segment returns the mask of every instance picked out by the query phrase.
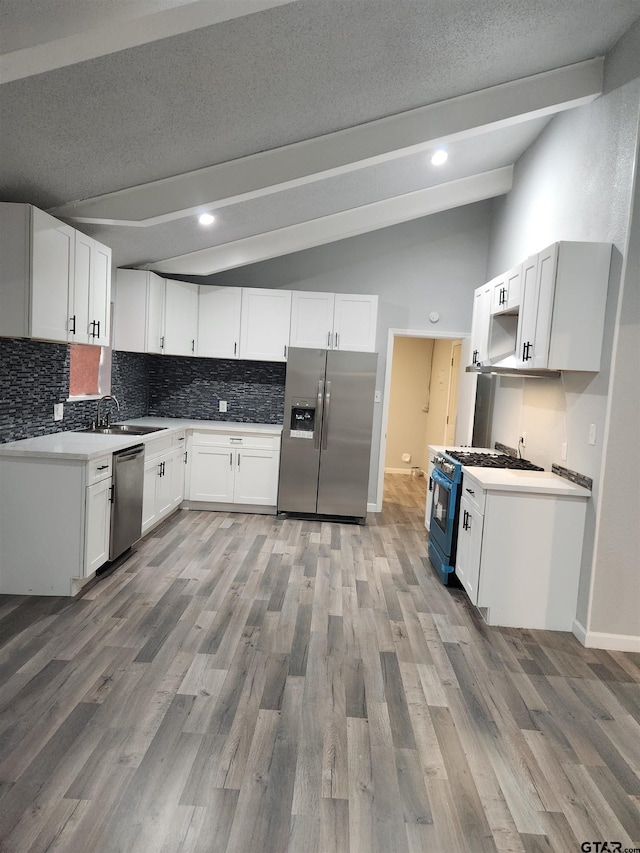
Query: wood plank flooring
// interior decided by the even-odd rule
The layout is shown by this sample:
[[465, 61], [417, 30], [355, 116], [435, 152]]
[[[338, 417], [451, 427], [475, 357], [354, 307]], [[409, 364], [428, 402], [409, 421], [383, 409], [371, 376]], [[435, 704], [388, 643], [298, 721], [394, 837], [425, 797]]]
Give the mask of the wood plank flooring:
[[181, 511], [139, 545], [128, 561], [75, 599], [0, 597], [0, 849], [6, 853], [179, 853], [497, 853], [578, 852], [583, 841], [618, 842], [622, 848], [640, 848], [640, 656], [583, 649], [571, 634], [486, 628], [460, 589], [442, 587], [428, 564], [423, 516], [425, 480], [393, 475], [387, 477], [384, 510], [363, 527], [252, 515]]

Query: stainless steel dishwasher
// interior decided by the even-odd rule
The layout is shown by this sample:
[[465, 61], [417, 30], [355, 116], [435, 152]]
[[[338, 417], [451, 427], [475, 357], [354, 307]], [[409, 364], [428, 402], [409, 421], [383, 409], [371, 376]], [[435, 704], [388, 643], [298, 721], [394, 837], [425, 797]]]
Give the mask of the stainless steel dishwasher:
[[113, 454], [113, 483], [109, 557], [109, 561], [113, 561], [141, 537], [144, 469], [144, 444], [139, 444]]

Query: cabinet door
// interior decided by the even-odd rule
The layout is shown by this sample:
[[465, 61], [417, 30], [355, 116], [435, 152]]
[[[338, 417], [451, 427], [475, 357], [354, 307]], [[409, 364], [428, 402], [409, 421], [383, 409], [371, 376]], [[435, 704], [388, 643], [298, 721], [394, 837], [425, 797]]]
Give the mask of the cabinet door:
[[161, 518], [169, 513], [173, 507], [172, 492], [172, 487], [173, 473], [175, 458], [175, 452], [173, 451], [156, 460], [159, 471], [156, 485], [155, 502], [155, 511], [156, 519]]
[[147, 282], [146, 305], [146, 352], [154, 354], [161, 354], [165, 352], [165, 280], [154, 274], [149, 272]]
[[242, 288], [242, 297], [240, 359], [270, 361], [286, 361], [290, 335], [291, 291], [250, 288]]
[[216, 287], [202, 285], [199, 289], [198, 328], [198, 355], [207, 357], [237, 359], [239, 355], [242, 288]]
[[32, 240], [31, 263], [32, 290], [31, 301], [31, 337], [54, 341], [67, 342], [70, 325], [69, 304], [69, 293], [73, 286], [75, 232], [73, 228], [60, 222], [42, 211], [32, 207]]
[[190, 356], [196, 355], [196, 345], [198, 322], [198, 285], [177, 281], [165, 280], [165, 307], [164, 354]]
[[490, 283], [475, 290], [471, 334], [471, 342], [472, 364], [484, 363], [487, 359], [488, 351], [489, 326], [492, 290], [492, 285]]
[[372, 295], [365, 295], [335, 294], [333, 349], [366, 352], [375, 352], [378, 296]]
[[234, 502], [241, 504], [251, 504], [275, 506], [277, 502], [279, 455], [277, 451], [243, 449], [235, 452], [236, 460], [234, 495]]
[[145, 271], [137, 270], [117, 269], [116, 274], [116, 279], [114, 313], [113, 346], [115, 350], [134, 352], [146, 352], [146, 329], [145, 320], [147, 309], [147, 279], [150, 274]]
[[558, 244], [554, 244], [543, 252], [529, 259], [522, 264], [522, 296], [518, 327], [517, 357], [519, 365], [532, 368], [547, 368], [551, 327], [551, 320], [556, 277]]
[[469, 507], [463, 498], [460, 503], [456, 545], [455, 573], [466, 591], [467, 588], [466, 582], [468, 571], [470, 536], [470, 531], [467, 526], [467, 520], [469, 513]]
[[467, 533], [468, 545], [466, 574], [464, 584], [466, 590], [472, 603], [477, 605], [478, 601], [478, 593], [481, 559], [483, 524], [484, 518], [474, 507], [469, 505], [467, 508]]
[[74, 273], [72, 285], [69, 290], [69, 312], [70, 318], [69, 341], [76, 343], [87, 344], [92, 342], [90, 331], [90, 292], [92, 287], [94, 274], [93, 262], [94, 250], [94, 241], [89, 237], [76, 231], [74, 243]]
[[233, 486], [235, 462], [235, 452], [226, 448], [211, 446], [192, 446], [190, 465], [189, 491], [188, 496], [189, 500], [228, 503], [233, 502]]
[[143, 534], [155, 523], [157, 515], [156, 506], [156, 493], [160, 476], [160, 467], [158, 459], [153, 459], [145, 462], [144, 469], [143, 494], [142, 529]]
[[111, 508], [111, 478], [108, 478], [86, 488], [85, 544], [84, 577], [89, 576], [108, 561]]
[[96, 241], [92, 241], [93, 245], [92, 260], [92, 278], [89, 296], [89, 305], [90, 343], [100, 346], [109, 346], [110, 340], [110, 318], [111, 282], [111, 249], [102, 245]]
[[293, 291], [291, 299], [291, 317], [290, 346], [296, 347], [324, 349], [332, 347], [333, 343], [334, 293], [321, 293]]
[[185, 446], [179, 446], [170, 454], [171, 460], [171, 464], [166, 466], [167, 474], [170, 478], [170, 486], [171, 508], [174, 509], [180, 505], [184, 497], [186, 450]]

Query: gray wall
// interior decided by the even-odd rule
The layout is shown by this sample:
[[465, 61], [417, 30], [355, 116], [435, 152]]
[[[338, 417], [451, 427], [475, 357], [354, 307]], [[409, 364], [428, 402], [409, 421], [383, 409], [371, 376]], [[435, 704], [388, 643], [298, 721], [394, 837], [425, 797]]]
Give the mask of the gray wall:
[[[416, 330], [426, 329], [455, 337], [470, 332], [474, 288], [486, 281], [489, 234], [493, 202], [486, 201], [282, 257], [218, 274], [210, 278], [210, 284], [350, 293], [379, 294], [377, 339], [378, 363], [377, 387], [381, 392], [384, 387], [388, 333], [389, 328]], [[380, 404], [375, 407], [373, 440], [369, 487], [369, 503], [376, 501], [382, 408]], [[437, 310], [441, 318], [437, 326], [429, 323], [428, 314]]]
[[[624, 499], [614, 499], [608, 466], [617, 471], [622, 453], [637, 452], [638, 420], [618, 416], [608, 405], [619, 406], [627, 391], [637, 390], [640, 381], [638, 360], [633, 361], [633, 337], [638, 335], [637, 304], [638, 272], [624, 272], [634, 171], [636, 165], [640, 100], [640, 21], [630, 29], [606, 60], [604, 94], [594, 103], [555, 117], [517, 164], [512, 192], [496, 204], [490, 251], [489, 272], [491, 277], [557, 240], [588, 240], [613, 242], [614, 252], [606, 314], [602, 369], [599, 374], [564, 374], [562, 383], [531, 380], [502, 380], [496, 394], [493, 438], [512, 445], [513, 431], [537, 427], [537, 460], [546, 467], [558, 459], [562, 441], [568, 444], [568, 460], [561, 464], [594, 478], [594, 492], [589, 504], [577, 619], [588, 631], [635, 636], [640, 636], [640, 583], [637, 567], [637, 537], [632, 533], [620, 537], [614, 550], [609, 536], [604, 537], [596, 554], [595, 544], [600, 532], [624, 520], [632, 532], [638, 527], [638, 504], [628, 491], [629, 478], [624, 478]], [[595, 448], [587, 444], [589, 424], [596, 423], [598, 438]], [[603, 461], [608, 489], [601, 494]], [[625, 310], [619, 326], [619, 301], [622, 295]]]

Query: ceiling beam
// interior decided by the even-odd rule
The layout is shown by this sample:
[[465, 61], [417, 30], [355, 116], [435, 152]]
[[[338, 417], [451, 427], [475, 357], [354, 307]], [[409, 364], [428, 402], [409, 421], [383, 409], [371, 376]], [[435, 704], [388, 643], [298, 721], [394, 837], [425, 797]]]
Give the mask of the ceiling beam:
[[88, 30], [40, 44], [6, 53], [0, 56], [0, 83], [6, 83], [113, 53], [198, 29], [299, 0], [196, 0], [176, 7], [137, 17], [120, 14], [115, 17], [109, 14], [109, 2], [103, 0], [104, 22]]
[[287, 189], [376, 164], [535, 118], [549, 115], [593, 101], [602, 92], [603, 58], [599, 57], [485, 89], [326, 135], [191, 172], [89, 199], [74, 202], [52, 209], [49, 213], [78, 222], [106, 225], [152, 226]]
[[512, 187], [513, 165], [431, 187], [287, 227], [189, 253], [143, 266], [156, 272], [182, 275], [208, 275], [350, 237], [449, 209], [508, 193]]

